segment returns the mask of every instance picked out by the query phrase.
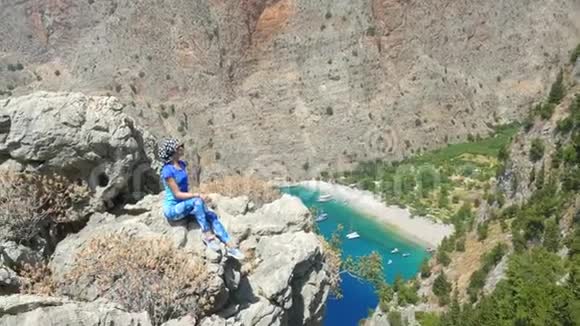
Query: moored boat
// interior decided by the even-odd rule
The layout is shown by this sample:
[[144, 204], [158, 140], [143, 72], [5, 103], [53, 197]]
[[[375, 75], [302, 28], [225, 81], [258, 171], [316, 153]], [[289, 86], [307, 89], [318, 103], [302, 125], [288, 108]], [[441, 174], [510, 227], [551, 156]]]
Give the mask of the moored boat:
[[324, 195], [320, 195], [317, 201], [320, 202], [327, 202], [331, 200], [332, 200], [332, 196], [330, 194], [326, 194]]
[[355, 239], [360, 237], [360, 235], [356, 232], [352, 232], [348, 234], [345, 236], [349, 239]]

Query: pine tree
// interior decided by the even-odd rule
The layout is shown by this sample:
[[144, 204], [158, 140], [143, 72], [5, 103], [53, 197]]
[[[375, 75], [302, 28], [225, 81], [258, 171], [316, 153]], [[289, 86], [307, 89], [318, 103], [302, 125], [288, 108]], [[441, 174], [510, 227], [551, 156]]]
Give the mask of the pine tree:
[[451, 291], [451, 283], [449, 283], [445, 274], [443, 270], [437, 277], [434, 281], [433, 286], [433, 292], [439, 299], [440, 305], [445, 305], [449, 303], [449, 295]]
[[546, 227], [544, 233], [544, 238], [543, 243], [544, 247], [550, 251], [555, 252], [559, 250], [560, 240], [560, 233], [558, 224], [552, 218], [546, 222]]
[[545, 181], [545, 170], [543, 162], [541, 168], [539, 171], [536, 177], [536, 182], [535, 184], [537, 189], [542, 189], [544, 185]]
[[428, 278], [431, 274], [431, 272], [429, 264], [429, 261], [426, 257], [421, 264], [420, 272], [421, 278]]

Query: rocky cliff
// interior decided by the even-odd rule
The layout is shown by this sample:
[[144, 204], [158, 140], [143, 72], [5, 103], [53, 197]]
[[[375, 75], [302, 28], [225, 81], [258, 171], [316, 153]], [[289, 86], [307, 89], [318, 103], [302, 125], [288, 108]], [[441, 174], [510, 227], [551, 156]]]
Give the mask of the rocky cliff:
[[0, 93], [5, 96], [25, 94], [37, 90], [66, 90], [121, 97], [127, 112], [156, 135], [179, 134], [189, 142], [188, 152], [201, 154], [202, 178], [234, 172], [275, 177], [315, 175], [321, 170], [338, 170], [350, 167], [356, 161], [375, 158], [395, 159], [465, 138], [469, 134], [486, 134], [492, 125], [520, 118], [532, 100], [543, 94], [555, 75], [555, 66], [569, 58], [569, 51], [577, 44], [580, 27], [580, 4], [575, 0], [514, 2], [358, 0], [354, 1], [263, 0], [225, 1], [172, 1], [170, 5], [150, 0], [137, 2], [60, 0], [56, 1], [14, 0], [0, 3]]
[[[39, 93], [0, 101], [0, 114], [2, 121], [0, 149], [3, 163], [0, 167], [0, 320], [1, 326], [58, 324], [95, 326], [100, 325], [249, 325], [320, 325], [330, 287], [331, 271], [328, 266], [322, 240], [312, 232], [312, 220], [309, 210], [296, 198], [285, 195], [275, 201], [258, 206], [247, 196], [231, 198], [212, 193], [212, 206], [248, 258], [241, 263], [204, 248], [199, 227], [193, 220], [169, 224], [161, 213], [162, 194], [157, 194], [158, 180], [147, 133], [123, 112], [123, 105], [111, 97], [87, 97], [79, 93]], [[52, 211], [42, 209], [53, 202], [49, 200], [18, 215], [26, 201], [12, 192], [13, 183], [6, 183], [7, 175], [23, 172], [35, 174], [57, 171], [76, 178], [75, 182], [87, 185], [91, 200], [81, 207], [70, 207], [63, 213], [75, 216], [75, 229], [59, 228]], [[119, 195], [142, 200], [103, 212], [103, 203], [120, 204]], [[26, 239], [13, 239], [22, 221], [34, 228]], [[32, 185], [23, 183], [24, 192], [36, 199]], [[33, 219], [41, 213], [43, 220]], [[47, 242], [55, 243], [56, 247], [47, 246]], [[133, 183], [137, 176], [141, 183]]]
[[[0, 296], [0, 325], [42, 325], [46, 324], [99, 325], [112, 322], [119, 325], [139, 324], [151, 326], [152, 322], [147, 314], [111, 301], [107, 295], [113, 291], [115, 284], [105, 291], [100, 288], [97, 279], [76, 276], [71, 283], [70, 273], [88, 256], [82, 254], [93, 239], [114, 234], [123, 234], [129, 244], [136, 239], [168, 239], [181, 251], [196, 262], [203, 265], [206, 281], [202, 286], [200, 300], [209, 302], [209, 315], [197, 321], [200, 325], [311, 325], [320, 324], [329, 287], [329, 275], [325, 268], [322, 245], [317, 236], [304, 230], [308, 225], [309, 213], [299, 200], [286, 195], [280, 199], [253, 212], [247, 212], [248, 199], [243, 197], [234, 199], [214, 195], [217, 212], [221, 213], [225, 225], [240, 242], [241, 247], [250, 257], [245, 263], [239, 264], [205, 248], [201, 241], [201, 231], [195, 222], [169, 225], [161, 215], [161, 196], [149, 196], [135, 205], [126, 207], [126, 214], [116, 216], [106, 213], [94, 214], [87, 226], [79, 234], [72, 234], [58, 245], [50, 263], [53, 279], [62, 286], [57, 293], [74, 297], [77, 301], [61, 297], [39, 297], [16, 294], [9, 296]], [[152, 282], [147, 277], [149, 272], [143, 269], [137, 282]], [[110, 261], [111, 268], [120, 268], [115, 264], [127, 264], [123, 261]], [[114, 248], [109, 248], [109, 259], [115, 260]], [[180, 325], [193, 325], [196, 321], [183, 320]], [[167, 323], [172, 326], [183, 316]], [[92, 252], [94, 256], [104, 252]], [[276, 210], [280, 215], [271, 215]]]

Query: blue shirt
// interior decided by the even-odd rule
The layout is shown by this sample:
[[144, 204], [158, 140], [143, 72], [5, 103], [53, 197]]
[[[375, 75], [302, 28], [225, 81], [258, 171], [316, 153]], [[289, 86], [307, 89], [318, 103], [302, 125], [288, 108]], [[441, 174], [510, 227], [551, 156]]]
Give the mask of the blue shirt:
[[180, 168], [175, 167], [172, 163], [168, 163], [164, 165], [161, 171], [161, 177], [165, 192], [164, 207], [169, 207], [174, 205], [182, 201], [182, 200], [176, 198], [167, 183], [167, 179], [172, 178], [174, 179], [178, 187], [181, 192], [189, 192], [188, 178], [186, 168], [186, 163], [180, 160], [179, 162]]

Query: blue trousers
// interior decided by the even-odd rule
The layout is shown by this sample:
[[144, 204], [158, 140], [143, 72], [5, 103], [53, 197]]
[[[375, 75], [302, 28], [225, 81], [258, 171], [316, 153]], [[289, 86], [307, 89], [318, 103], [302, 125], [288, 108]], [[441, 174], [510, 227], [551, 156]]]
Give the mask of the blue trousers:
[[180, 220], [184, 218], [194, 216], [201, 228], [202, 232], [212, 231], [222, 242], [227, 243], [230, 241], [230, 237], [228, 233], [215, 212], [208, 210], [206, 204], [201, 198], [196, 197], [178, 203], [172, 206], [165, 206], [164, 211], [165, 216], [168, 220], [175, 221]]

